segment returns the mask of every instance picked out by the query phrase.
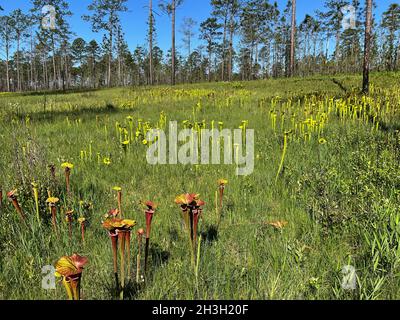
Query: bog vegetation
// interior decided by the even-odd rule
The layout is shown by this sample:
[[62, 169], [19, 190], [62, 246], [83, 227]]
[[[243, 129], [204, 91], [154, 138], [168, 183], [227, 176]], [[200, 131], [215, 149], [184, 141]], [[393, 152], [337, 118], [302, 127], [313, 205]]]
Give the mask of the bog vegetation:
[[[340, 76], [334, 81], [324, 76], [261, 81], [113, 89], [83, 92], [27, 94], [8, 93], [0, 95], [0, 195], [0, 298], [7, 299], [366, 299], [399, 299], [400, 245], [400, 129], [399, 124], [400, 108], [399, 73], [372, 74], [370, 95], [359, 94], [360, 76]], [[178, 120], [180, 128], [255, 128], [255, 169], [252, 175], [238, 178], [233, 165], [149, 165], [146, 160], [147, 132], [156, 128], [164, 128], [170, 120]], [[42, 269], [45, 265], [55, 265], [58, 279], [54, 290], [42, 289]], [[343, 286], [342, 269], [352, 265], [356, 272], [356, 284], [352, 291]]]

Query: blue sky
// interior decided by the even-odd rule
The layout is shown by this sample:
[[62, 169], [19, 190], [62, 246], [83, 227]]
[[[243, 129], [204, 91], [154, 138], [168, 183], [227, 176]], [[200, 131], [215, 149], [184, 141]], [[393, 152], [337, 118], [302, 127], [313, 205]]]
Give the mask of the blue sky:
[[[138, 45], [144, 45], [146, 37], [147, 6], [148, 0], [128, 0], [127, 4], [129, 11], [121, 15], [122, 24], [129, 47], [132, 49]], [[70, 19], [71, 30], [78, 36], [88, 40], [95, 39], [101, 42], [102, 35], [91, 32], [91, 28], [89, 23], [82, 21], [81, 15], [88, 13], [87, 7], [91, 2], [91, 0], [67, 0], [70, 4], [70, 8], [74, 15]], [[184, 17], [191, 17], [198, 22], [202, 22], [209, 16], [211, 9], [210, 0], [185, 0], [183, 4], [177, 11], [177, 30], [179, 31], [182, 21]], [[157, 11], [160, 15], [156, 15], [157, 39], [157, 43], [165, 52], [170, 46], [171, 31], [168, 16], [161, 13], [156, 5], [159, 1], [153, 0]], [[297, 0], [297, 17], [299, 21], [304, 17], [306, 13], [312, 13], [318, 9], [322, 10], [323, 6], [324, 0]], [[29, 0], [0, 0], [0, 4], [4, 9], [6, 13], [15, 9], [20, 8], [26, 11], [31, 7]], [[382, 13], [388, 8], [389, 4], [399, 0], [377, 0], [378, 7], [375, 13], [379, 20]], [[288, 0], [278, 0], [279, 8], [283, 8]], [[177, 33], [178, 46], [181, 46], [181, 33]], [[274, 1], [270, 0], [271, 4]]]

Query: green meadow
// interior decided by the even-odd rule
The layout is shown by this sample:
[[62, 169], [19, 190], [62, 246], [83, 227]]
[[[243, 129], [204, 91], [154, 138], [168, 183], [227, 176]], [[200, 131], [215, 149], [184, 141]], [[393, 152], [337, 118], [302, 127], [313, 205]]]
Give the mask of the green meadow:
[[[50, 93], [0, 94], [0, 188], [2, 195], [0, 211], [0, 299], [67, 299], [67, 293], [57, 277], [55, 289], [43, 289], [42, 282], [53, 275], [42, 271], [43, 266], [54, 266], [61, 257], [76, 253], [88, 258], [81, 280], [81, 300], [121, 299], [115, 283], [111, 241], [102, 223], [107, 212], [118, 207], [115, 186], [122, 187], [122, 216], [137, 221], [131, 236], [131, 255], [126, 260], [124, 299], [365, 299], [400, 299], [400, 73], [376, 73], [371, 76], [372, 87], [369, 97], [359, 94], [360, 76], [317, 77], [228, 83], [211, 83], [158, 87], [115, 88], [106, 90]], [[236, 165], [149, 165], [145, 156], [150, 144], [145, 135], [153, 129], [168, 129], [169, 121], [177, 121], [180, 128], [255, 129], [254, 172], [247, 176], [236, 176]], [[198, 228], [198, 243], [195, 248], [196, 266], [192, 265], [190, 247], [180, 208], [173, 200], [182, 193], [197, 193], [206, 202]], [[149, 200], [158, 204], [152, 225], [147, 275], [143, 266], [143, 247], [139, 282], [136, 281], [138, 244], [136, 230], [146, 227], [143, 203]], [[55, 230], [47, 200], [50, 195], [58, 198]], [[70, 177], [71, 192], [67, 194], [64, 170], [61, 165], [66, 162], [73, 164]], [[14, 189], [25, 220], [18, 213], [6, 194]], [[218, 179], [227, 179], [221, 211], [219, 207]], [[85, 240], [82, 242], [80, 218], [85, 218]], [[38, 185], [38, 211], [36, 206], [32, 182]], [[73, 209], [70, 234], [66, 213]], [[347, 265], [355, 271], [354, 277], [344, 274]]]

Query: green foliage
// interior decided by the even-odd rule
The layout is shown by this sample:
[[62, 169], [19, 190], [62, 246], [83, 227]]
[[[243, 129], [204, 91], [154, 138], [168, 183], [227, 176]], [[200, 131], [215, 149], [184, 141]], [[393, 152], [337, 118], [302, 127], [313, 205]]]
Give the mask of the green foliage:
[[[352, 92], [344, 97], [340, 88], [327, 77], [316, 78], [193, 85], [188, 86], [121, 89], [69, 93], [0, 95], [0, 157], [1, 185], [3, 194], [18, 187], [18, 200], [27, 216], [29, 229], [24, 227], [10, 202], [4, 198], [0, 216], [0, 297], [6, 299], [65, 299], [65, 293], [59, 285], [56, 290], [41, 290], [41, 268], [75, 252], [88, 257], [89, 263], [83, 272], [82, 299], [114, 299], [111, 253], [108, 235], [101, 226], [102, 216], [117, 205], [113, 186], [121, 186], [123, 191], [123, 210], [126, 218], [137, 220], [139, 228], [145, 226], [145, 216], [140, 202], [151, 199], [159, 204], [153, 223], [150, 251], [150, 271], [145, 288], [124, 292], [127, 299], [399, 299], [400, 182], [399, 178], [400, 140], [398, 128], [399, 109], [398, 74], [373, 74], [374, 88], [368, 101]], [[180, 127], [223, 122], [224, 128], [238, 128], [245, 119], [256, 132], [255, 172], [247, 177], [236, 177], [234, 166], [150, 166], [147, 162], [143, 131], [136, 134], [139, 122], [142, 127], [162, 126], [165, 119], [179, 121]], [[184, 192], [199, 192], [206, 203], [199, 227], [198, 262], [194, 273], [187, 252], [187, 235], [182, 228], [180, 210], [174, 203], [175, 196]], [[295, 124], [301, 124], [328, 108], [331, 100], [342, 108], [330, 112], [323, 132], [294, 130], [288, 135], [287, 148], [277, 183], [276, 177], [282, 157], [283, 136]], [[60, 199], [57, 220], [60, 232], [57, 237], [52, 230], [49, 208], [45, 203], [48, 189]], [[224, 197], [224, 209], [221, 224], [217, 229], [219, 216], [215, 206], [216, 181], [222, 177], [229, 180]], [[357, 288], [353, 291], [343, 290], [341, 269], [347, 265], [354, 265], [357, 275]], [[60, 165], [67, 161], [74, 164], [71, 175], [71, 196], [66, 195], [64, 172]], [[39, 185], [40, 225], [37, 221], [31, 185], [33, 180]], [[340, 80], [348, 88], [356, 88], [360, 77], [340, 76]], [[77, 220], [81, 215], [88, 219], [84, 246], [81, 241], [80, 226]], [[70, 240], [65, 216], [66, 209], [75, 209]], [[287, 220], [287, 226], [279, 230], [267, 223]], [[55, 164], [56, 179], [51, 178], [49, 164]], [[132, 258], [136, 257], [137, 243], [132, 239]], [[364, 102], [369, 105], [364, 114], [357, 109]], [[131, 274], [135, 274], [136, 262], [131, 260]]]

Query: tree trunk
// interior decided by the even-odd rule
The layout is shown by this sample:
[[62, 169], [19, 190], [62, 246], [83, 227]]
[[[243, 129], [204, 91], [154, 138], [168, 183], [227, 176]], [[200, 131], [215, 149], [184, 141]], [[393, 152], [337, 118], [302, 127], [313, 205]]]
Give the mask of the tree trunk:
[[230, 23], [230, 30], [229, 55], [229, 59], [228, 64], [229, 62], [228, 71], [228, 80], [231, 81], [232, 81], [233, 66], [233, 41], [234, 27], [234, 23], [233, 14], [231, 14]]
[[52, 54], [53, 72], [53, 82], [52, 89], [56, 88], [55, 87], [56, 82], [57, 78], [56, 64], [55, 55], [55, 47], [54, 36], [53, 33], [51, 37], [52, 43]]
[[95, 57], [93, 54], [92, 61], [92, 87], [95, 88], [97, 87], [96, 82], [96, 62]]
[[49, 78], [48, 73], [47, 58], [45, 53], [43, 53], [43, 61], [44, 75], [43, 80], [44, 78], [44, 82], [43, 84], [45, 88], [49, 89]]
[[36, 86], [33, 85], [35, 81], [35, 78], [34, 73], [35, 75], [34, 66], [34, 62], [33, 55], [34, 57], [33, 48], [33, 36], [31, 32], [30, 43], [30, 63], [31, 69], [30, 67], [31, 72], [31, 76], [30, 88], [33, 89], [33, 87], [36, 91]]
[[57, 81], [58, 89], [61, 89], [62, 87], [62, 75], [61, 71], [62, 65], [62, 58], [63, 60], [62, 54], [62, 50], [60, 50], [59, 64], [58, 62], [57, 67]]
[[[389, 71], [394, 71], [394, 61], [395, 61], [394, 57], [395, 49], [396, 51], [395, 44], [395, 36], [393, 28], [390, 30], [389, 39]], [[394, 19], [394, 17], [391, 18]]]
[[122, 66], [121, 53], [119, 49], [118, 56], [118, 85], [121, 86], [122, 80], [121, 82], [122, 76], [121, 78], [122, 72]]
[[221, 80], [224, 81], [225, 79], [225, 65], [226, 61], [225, 57], [226, 47], [227, 27], [227, 16], [225, 15], [224, 25], [223, 36], [223, 42], [222, 55], [222, 59], [221, 76]]
[[[258, 43], [256, 43], [255, 46], [255, 62], [254, 64], [257, 68], [258, 64], [258, 54], [259, 56], [258, 49]], [[253, 79], [257, 79], [258, 78], [257, 69], [254, 69], [253, 72], [254, 72]]]
[[151, 0], [149, 2], [149, 84], [152, 85], [153, 85], [153, 1]]
[[7, 91], [10, 92], [10, 84], [9, 67], [9, 40], [7, 35], [6, 38], [6, 68], [7, 86]]
[[295, 43], [296, 23], [296, 0], [292, 0], [292, 18], [291, 37], [290, 56], [290, 69], [289, 73], [290, 77], [293, 77], [294, 73], [295, 63]]
[[253, 63], [254, 47], [254, 42], [252, 42], [251, 45], [249, 60], [249, 68], [250, 66], [249, 74], [247, 78], [247, 80], [253, 80], [254, 76], [253, 71], [254, 67], [253, 69]]
[[18, 91], [21, 91], [21, 84], [20, 67], [20, 34], [18, 31], [17, 36], [17, 77], [18, 87]]
[[335, 57], [336, 67], [338, 67], [339, 61], [339, 55], [340, 39], [340, 30], [337, 30], [336, 35], [336, 40], [335, 53]]
[[173, 0], [172, 3], [172, 43], [171, 62], [171, 85], [174, 86], [176, 82], [175, 75], [175, 29], [176, 9], [176, 4], [175, 0]]
[[189, 32], [188, 41], [188, 64], [189, 72], [187, 78], [188, 82], [191, 83], [192, 83], [192, 76], [191, 65], [189, 61], [191, 54], [191, 31]]
[[109, 50], [108, 69], [107, 82], [107, 86], [110, 87], [111, 87], [111, 68], [112, 62], [113, 44], [113, 27], [112, 23], [113, 19], [113, 13], [110, 14], [109, 27], [109, 42], [110, 40], [109, 46], [110, 44]]
[[69, 66], [70, 64], [70, 56], [67, 54], [65, 58], [65, 65], [66, 81], [66, 86], [68, 90], [71, 86], [71, 75]]
[[369, 83], [370, 61], [370, 54], [372, 26], [372, 0], [366, 0], [366, 13], [365, 32], [364, 55], [363, 79], [363, 90], [362, 88], [363, 93], [368, 94], [369, 92]]
[[107, 85], [109, 87], [111, 87], [111, 71], [112, 57], [112, 53], [113, 33], [111, 29], [110, 34], [110, 43], [108, 65]]
[[266, 79], [268, 79], [270, 74], [270, 66], [271, 50], [271, 44], [272, 43], [268, 42], [267, 50], [266, 61]]
[[64, 93], [66, 88], [65, 85], [65, 78], [66, 74], [65, 70], [66, 60], [66, 56], [63, 55], [61, 58], [60, 63], [61, 63], [60, 67], [61, 77], [62, 89]]
[[[316, 55], [317, 49], [318, 35], [316, 32], [314, 35], [313, 51], [313, 55], [312, 62], [313, 69], [314, 71], [317, 67], [317, 53]], [[316, 72], [312, 72], [313, 75]]]
[[[208, 81], [211, 82], [211, 72], [212, 56], [212, 52], [210, 47], [209, 52], [209, 56], [208, 71]], [[211, 47], [211, 45], [208, 46]]]

